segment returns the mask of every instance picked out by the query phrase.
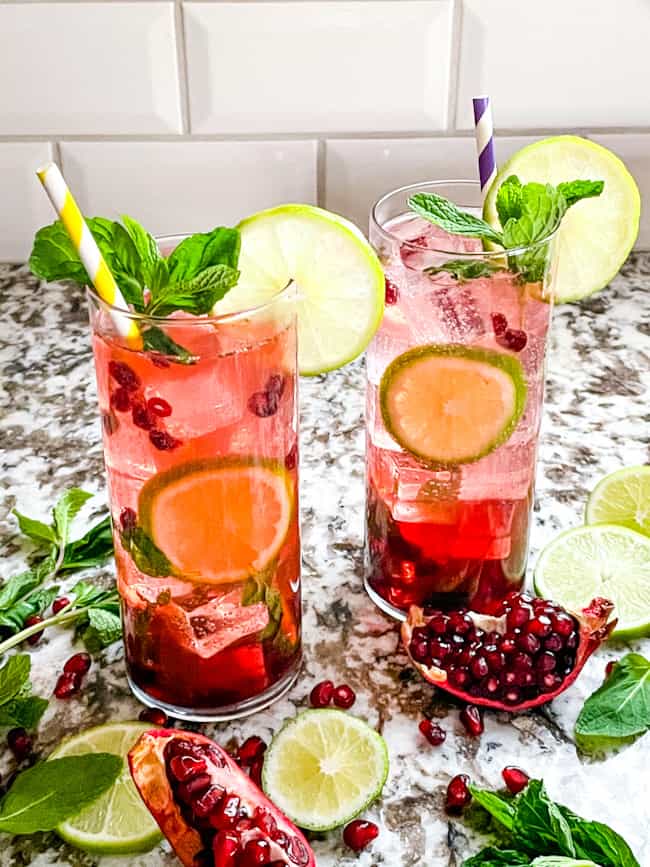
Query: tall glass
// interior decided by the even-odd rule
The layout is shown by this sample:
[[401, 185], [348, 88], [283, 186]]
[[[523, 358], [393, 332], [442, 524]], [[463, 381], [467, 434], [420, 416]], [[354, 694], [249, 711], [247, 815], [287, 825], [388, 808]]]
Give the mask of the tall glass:
[[[555, 261], [554, 232], [533, 246], [516, 250], [487, 252], [477, 239], [450, 235], [408, 210], [407, 199], [415, 193], [434, 193], [451, 200], [460, 208], [480, 214], [480, 186], [468, 180], [417, 184], [388, 193], [373, 206], [369, 236], [384, 266], [386, 277], [386, 307], [384, 319], [367, 353], [367, 504], [365, 582], [369, 595], [385, 612], [402, 619], [411, 604], [446, 609], [468, 607], [487, 613], [510, 591], [519, 589], [524, 581], [533, 498], [537, 447], [543, 397], [545, 355], [551, 315], [551, 286]], [[504, 415], [503, 390], [515, 408]], [[416, 367], [412, 361], [424, 359], [432, 363]]]
[[[132, 315], [157, 351], [128, 348], [116, 332], [108, 306], [89, 290], [90, 317], [116, 555], [118, 589], [121, 596], [127, 671], [131, 689], [139, 699], [176, 717], [197, 720], [229, 719], [257, 711], [285, 693], [297, 676], [301, 655], [300, 558], [298, 511], [298, 474], [296, 317], [294, 291], [290, 286], [262, 307], [214, 318], [176, 313], [164, 320]], [[175, 356], [169, 340], [186, 350], [190, 357]]]

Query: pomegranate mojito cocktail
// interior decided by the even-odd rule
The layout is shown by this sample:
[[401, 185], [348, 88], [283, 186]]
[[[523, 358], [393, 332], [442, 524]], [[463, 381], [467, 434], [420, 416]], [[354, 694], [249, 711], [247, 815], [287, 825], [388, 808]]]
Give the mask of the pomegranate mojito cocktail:
[[367, 359], [367, 504], [366, 585], [373, 599], [387, 612], [400, 617], [412, 605], [451, 609], [465, 606], [488, 612], [510, 591], [522, 586], [526, 564], [538, 436], [543, 398], [545, 349], [551, 314], [550, 279], [555, 225], [549, 225], [545, 238], [520, 250], [485, 252], [480, 237], [449, 233], [444, 218], [437, 225], [415, 206], [423, 193], [425, 205], [443, 195], [463, 205], [478, 204], [478, 185], [458, 182], [415, 187], [389, 194], [377, 203], [371, 221], [371, 239], [384, 265], [386, 280], [386, 309], [383, 322], [369, 349]]

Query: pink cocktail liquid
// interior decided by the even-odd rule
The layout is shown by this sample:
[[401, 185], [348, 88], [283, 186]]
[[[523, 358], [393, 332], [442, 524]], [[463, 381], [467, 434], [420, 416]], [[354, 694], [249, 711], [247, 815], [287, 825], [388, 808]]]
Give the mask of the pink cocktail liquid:
[[[461, 283], [444, 271], [434, 275], [424, 273], [424, 268], [437, 267], [454, 257], [453, 252], [442, 255], [431, 250], [468, 252], [481, 250], [480, 241], [448, 235], [427, 221], [405, 214], [384, 227], [396, 240], [393, 246], [379, 245], [387, 279], [387, 304], [383, 322], [367, 353], [367, 505], [366, 584], [372, 597], [382, 608], [398, 616], [413, 604], [445, 608], [468, 606], [486, 612], [509, 591], [520, 587], [524, 578], [533, 494], [537, 441], [542, 407], [545, 347], [551, 312], [551, 305], [539, 297], [539, 287], [522, 283], [508, 270]], [[477, 462], [437, 468], [428, 467], [400, 448], [383, 424], [378, 398], [378, 385], [388, 364], [407, 349], [428, 344], [457, 344], [515, 354], [524, 369], [528, 390], [525, 412], [508, 441]], [[504, 321], [510, 330], [518, 333], [510, 341], [497, 335]]]
[[[115, 543], [118, 586], [122, 603], [127, 668], [132, 688], [143, 700], [189, 718], [223, 718], [264, 705], [291, 683], [300, 661], [300, 570], [297, 495], [297, 417], [296, 334], [294, 314], [284, 316], [284, 322], [264, 315], [233, 319], [217, 326], [176, 314], [164, 324], [167, 334], [196, 357], [195, 364], [184, 365], [154, 353], [129, 350], [112, 332], [106, 311], [91, 302], [93, 341]], [[213, 492], [186, 501], [192, 520], [182, 514], [155, 529], [155, 545], [165, 553], [166, 544], [182, 552], [178, 523], [191, 527], [194, 548], [183, 552], [184, 564], [196, 562], [196, 569], [166, 568], [147, 547], [146, 491], [162, 490], [177, 477], [192, 480], [196, 473], [218, 471], [225, 466], [239, 473], [258, 468], [284, 481], [290, 509], [286, 532], [269, 563], [223, 582], [215, 581], [214, 569], [202, 574], [200, 565], [214, 561], [241, 564], [243, 541], [227, 525], [252, 527], [247, 538], [261, 550], [272, 537], [278, 516], [252, 482], [243, 501], [225, 502]]]

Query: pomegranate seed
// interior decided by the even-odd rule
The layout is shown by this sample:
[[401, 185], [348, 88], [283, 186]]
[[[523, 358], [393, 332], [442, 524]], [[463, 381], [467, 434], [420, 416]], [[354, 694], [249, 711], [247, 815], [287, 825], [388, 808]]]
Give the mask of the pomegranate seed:
[[138, 402], [133, 405], [131, 413], [133, 424], [142, 429], [149, 431], [154, 427], [155, 422], [144, 403]]
[[514, 638], [506, 635], [503, 638], [500, 645], [501, 649], [504, 654], [511, 654], [516, 652], [516, 643]]
[[58, 597], [53, 600], [52, 605], [52, 613], [56, 615], [64, 608], [66, 608], [70, 603], [69, 598], [65, 597]]
[[203, 819], [207, 818], [221, 800], [225, 793], [223, 787], [215, 785], [210, 787], [199, 797], [193, 802], [192, 807], [194, 812], [197, 817]]
[[559, 612], [551, 617], [552, 628], [555, 633], [559, 634], [562, 638], [566, 638], [572, 634], [575, 628], [575, 621], [570, 615], [564, 612]]
[[550, 618], [545, 615], [540, 614], [528, 622], [525, 626], [525, 631], [538, 637], [539, 638], [543, 638], [550, 635], [552, 627]]
[[91, 658], [89, 654], [85, 652], [81, 652], [74, 655], [67, 660], [64, 665], [63, 670], [66, 673], [73, 673], [77, 674], [81, 677], [85, 675], [89, 670], [91, 666]]
[[379, 828], [375, 823], [364, 820], [355, 820], [346, 825], [343, 831], [343, 840], [347, 846], [357, 852], [362, 850], [368, 846], [379, 834]]
[[233, 794], [227, 794], [222, 800], [216, 810], [210, 816], [210, 824], [216, 829], [220, 831], [227, 830], [234, 827], [240, 817], [239, 816], [240, 798]]
[[252, 394], [248, 401], [247, 405], [250, 412], [261, 418], [269, 417], [275, 414], [278, 409], [278, 396], [275, 392], [259, 391]]
[[605, 677], [608, 678], [612, 673], [616, 665], [616, 661], [614, 660], [610, 660], [607, 664], [605, 668]]
[[472, 630], [474, 625], [472, 619], [466, 614], [460, 611], [453, 611], [448, 618], [447, 631], [459, 636], [467, 634]]
[[513, 608], [507, 613], [506, 618], [507, 627], [510, 631], [523, 626], [528, 622], [533, 615], [533, 610], [531, 606], [527, 604], [520, 604]]
[[460, 711], [460, 719], [466, 730], [469, 734], [475, 737], [480, 735], [484, 731], [484, 726], [482, 718], [478, 708], [474, 705], [468, 705]]
[[232, 833], [220, 833], [215, 836], [212, 845], [213, 867], [235, 867], [237, 860], [237, 855], [240, 848], [239, 838], [236, 834]]
[[482, 686], [482, 691], [484, 695], [490, 696], [494, 696], [498, 692], [499, 688], [499, 682], [497, 678], [493, 676], [490, 676], [483, 681]]
[[207, 770], [207, 762], [203, 759], [198, 758], [188, 755], [182, 755], [171, 758], [169, 769], [171, 773], [178, 782], [186, 782], [191, 778], [203, 773]]
[[515, 352], [520, 352], [527, 345], [527, 336], [525, 332], [521, 330], [507, 328], [504, 333], [496, 335], [497, 343], [505, 348], [507, 348]]
[[310, 704], [315, 708], [323, 708], [328, 706], [331, 702], [334, 690], [334, 683], [330, 680], [325, 680], [315, 685], [310, 693]]
[[134, 391], [138, 389], [141, 383], [137, 375], [127, 363], [111, 360], [108, 367], [110, 376], [120, 385], [129, 391]]
[[298, 837], [292, 836], [288, 840], [288, 844], [286, 850], [289, 857], [292, 862], [302, 866], [307, 865], [310, 859], [309, 854], [303, 842]]
[[256, 807], [254, 814], [254, 819], [255, 823], [263, 832], [267, 836], [273, 839], [274, 834], [277, 832], [277, 823], [270, 811], [262, 807]]
[[562, 679], [560, 676], [553, 673], [543, 673], [538, 679], [538, 684], [543, 692], [552, 692], [562, 683]]
[[[31, 615], [24, 620], [24, 627], [30, 627], [43, 622], [43, 618], [38, 615]], [[43, 631], [39, 631], [29, 636], [26, 640], [32, 646], [37, 644], [40, 640], [43, 634]]]
[[504, 699], [507, 703], [512, 704], [518, 703], [521, 699], [521, 692], [518, 688], [513, 686], [507, 689], [504, 694]]
[[517, 646], [526, 653], [531, 654], [537, 653], [541, 647], [541, 642], [535, 635], [527, 633], [518, 635], [517, 640]]
[[356, 695], [352, 688], [345, 684], [339, 686], [334, 690], [332, 698], [333, 698], [333, 703], [338, 707], [344, 709], [349, 709], [354, 703], [356, 699]]
[[249, 774], [250, 778], [257, 786], [261, 788], [262, 784], [262, 773], [264, 761], [263, 756], [254, 761], [251, 765], [249, 770]]
[[162, 418], [170, 416], [172, 413], [172, 408], [168, 401], [156, 396], [147, 400], [146, 408], [150, 414]]
[[265, 391], [269, 394], [274, 394], [281, 397], [284, 392], [286, 383], [285, 377], [280, 374], [274, 374], [270, 376], [265, 385]]
[[271, 835], [274, 842], [276, 842], [280, 847], [286, 851], [288, 848], [289, 843], [289, 839], [286, 833], [280, 830]]
[[297, 463], [297, 446], [298, 445], [294, 444], [291, 449], [286, 455], [284, 463], [287, 470], [292, 470], [296, 467]]
[[562, 637], [558, 635], [553, 633], [544, 641], [543, 645], [545, 649], [550, 652], [555, 653], [561, 650], [563, 646], [563, 642]]
[[157, 708], [144, 708], [139, 715], [139, 721], [148, 722], [157, 727], [166, 727], [169, 721], [167, 715], [161, 710]]
[[447, 813], [454, 815], [460, 814], [462, 810], [471, 800], [471, 794], [468, 787], [469, 777], [465, 774], [458, 774], [452, 778], [448, 785], [445, 804], [445, 808]]
[[33, 744], [32, 739], [24, 727], [18, 727], [10, 730], [7, 735], [7, 741], [9, 748], [18, 762], [20, 762], [27, 758], [31, 752]]
[[419, 662], [425, 662], [431, 657], [429, 641], [424, 638], [419, 638], [412, 641], [410, 645], [410, 651], [412, 658]]
[[515, 795], [522, 791], [527, 785], [529, 781], [529, 776], [522, 770], [515, 766], [506, 766], [502, 771], [502, 776], [510, 792]]
[[449, 676], [451, 681], [457, 686], [461, 687], [468, 683], [470, 678], [469, 673], [467, 669], [463, 667], [451, 670]]
[[66, 700], [70, 698], [79, 691], [81, 684], [81, 678], [79, 674], [75, 673], [64, 673], [59, 676], [54, 690], [54, 694], [57, 699]]
[[110, 398], [110, 404], [112, 408], [119, 412], [127, 412], [131, 407], [131, 399], [129, 391], [125, 387], [120, 387], [113, 392]]
[[448, 618], [441, 614], [433, 616], [428, 625], [428, 629], [432, 634], [441, 635], [445, 634], [447, 630], [447, 624]]
[[499, 336], [505, 334], [507, 327], [507, 319], [505, 315], [501, 313], [492, 313], [491, 316], [493, 330], [495, 335]]
[[171, 362], [167, 359], [159, 355], [150, 354], [150, 359], [153, 365], [162, 369], [171, 367]]
[[181, 445], [181, 441], [170, 435], [167, 431], [154, 430], [149, 431], [149, 439], [156, 449], [163, 451], [167, 451], [172, 450]]
[[128, 507], [121, 509], [120, 518], [120, 524], [124, 532], [128, 532], [135, 529], [137, 525], [137, 516], [134, 510]]
[[387, 277], [385, 279], [385, 303], [388, 305], [393, 305], [398, 302], [399, 292], [397, 286]]
[[271, 849], [268, 841], [261, 839], [254, 839], [248, 841], [244, 847], [242, 859], [242, 867], [257, 867], [257, 865], [266, 865], [270, 862]]
[[472, 662], [470, 667], [473, 675], [477, 678], [480, 679], [484, 677], [488, 674], [489, 668], [487, 660], [483, 657], [479, 656]]
[[505, 666], [505, 654], [497, 650], [486, 651], [486, 659], [489, 670], [496, 673], [501, 671]]
[[419, 730], [431, 745], [438, 746], [444, 742], [446, 738], [446, 732], [438, 725], [433, 723], [427, 719], [423, 719], [419, 724]]
[[242, 766], [247, 767], [253, 764], [253, 762], [262, 757], [267, 748], [267, 744], [259, 736], [251, 736], [243, 742], [236, 752], [235, 759]]
[[179, 785], [176, 790], [179, 798], [184, 804], [193, 805], [201, 797], [206, 793], [210, 786], [211, 782], [210, 774], [204, 773], [198, 775]]
[[556, 657], [551, 653], [545, 651], [536, 658], [535, 667], [538, 672], [543, 674], [551, 672], [556, 668]]

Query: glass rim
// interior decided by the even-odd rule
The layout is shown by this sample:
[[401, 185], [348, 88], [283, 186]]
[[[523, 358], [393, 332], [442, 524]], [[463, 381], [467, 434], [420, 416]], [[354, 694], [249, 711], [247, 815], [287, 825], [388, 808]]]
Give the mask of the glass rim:
[[437, 187], [455, 185], [466, 187], [480, 188], [479, 182], [471, 179], [445, 179], [441, 180], [427, 180], [402, 186], [389, 191], [376, 200], [372, 206], [370, 212], [371, 227], [391, 243], [396, 243], [410, 251], [449, 255], [459, 258], [475, 259], [479, 258], [484, 259], [501, 258], [505, 256], [518, 255], [528, 252], [554, 239], [561, 225], [561, 218], [548, 233], [541, 238], [529, 244], [514, 248], [504, 248], [496, 250], [464, 251], [459, 251], [435, 247], [423, 247], [401, 238], [385, 228], [378, 220], [377, 213], [382, 204], [392, 197], [399, 194], [408, 194], [426, 187]]
[[[262, 303], [240, 310], [221, 314], [201, 315], [193, 315], [189, 318], [176, 319], [171, 316], [153, 316], [110, 303], [101, 298], [94, 286], [90, 285], [86, 286], [87, 295], [103, 309], [110, 313], [138, 322], [149, 322], [157, 324], [178, 324], [184, 326], [192, 325], [221, 324], [232, 322], [237, 320], [250, 318], [271, 308], [280, 301], [285, 300], [290, 293], [295, 290], [295, 284], [292, 279], [284, 288], [275, 293]], [[176, 234], [155, 236], [154, 240], [159, 244], [189, 237], [189, 234]]]

